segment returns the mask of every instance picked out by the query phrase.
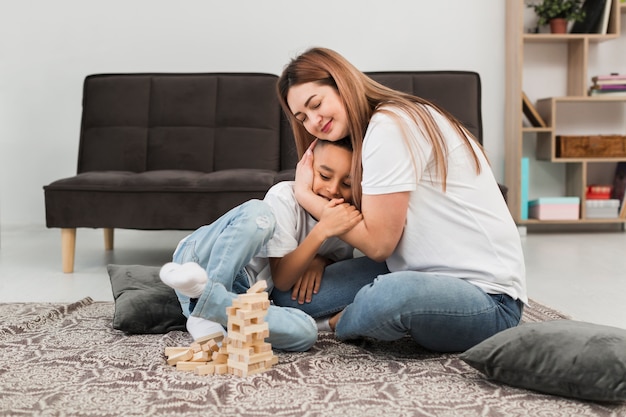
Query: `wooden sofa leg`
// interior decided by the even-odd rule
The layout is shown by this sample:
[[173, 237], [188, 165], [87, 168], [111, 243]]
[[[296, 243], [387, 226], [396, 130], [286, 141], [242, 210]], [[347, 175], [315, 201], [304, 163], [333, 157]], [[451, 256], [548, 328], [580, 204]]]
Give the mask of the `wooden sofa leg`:
[[112, 250], [114, 246], [114, 228], [104, 228], [104, 240], [105, 250]]
[[62, 267], [64, 273], [72, 273], [74, 268], [75, 245], [76, 239], [76, 228], [61, 228], [62, 250]]

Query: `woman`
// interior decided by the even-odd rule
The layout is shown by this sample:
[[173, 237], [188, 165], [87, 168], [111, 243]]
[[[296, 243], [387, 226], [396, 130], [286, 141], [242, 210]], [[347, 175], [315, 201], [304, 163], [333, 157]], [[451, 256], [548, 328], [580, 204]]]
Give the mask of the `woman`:
[[329, 321], [340, 340], [367, 337], [393, 341], [409, 333], [422, 347], [443, 352], [465, 350], [498, 332], [518, 324], [527, 299], [524, 262], [519, 234], [481, 147], [472, 136], [452, 115], [428, 101], [387, 88], [373, 81], [335, 51], [314, 47], [292, 60], [281, 74], [277, 88], [283, 110], [290, 118], [299, 154], [303, 156], [297, 167], [296, 194], [299, 203], [314, 216], [320, 215], [324, 202], [311, 191], [312, 148], [317, 138], [333, 141], [348, 136], [352, 137], [353, 151], [352, 174], [353, 202], [363, 215], [362, 221], [341, 237], [374, 261], [386, 261], [389, 273], [379, 275], [373, 283], [362, 288], [352, 303]]

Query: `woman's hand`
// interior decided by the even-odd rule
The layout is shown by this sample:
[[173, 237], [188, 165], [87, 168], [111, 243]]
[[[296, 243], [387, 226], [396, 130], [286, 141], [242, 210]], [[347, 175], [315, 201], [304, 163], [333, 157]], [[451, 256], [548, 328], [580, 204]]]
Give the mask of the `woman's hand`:
[[294, 190], [297, 201], [301, 205], [306, 209], [308, 209], [307, 198], [314, 194], [312, 191], [314, 174], [313, 167], [313, 150], [318, 140], [314, 140], [311, 144], [297, 164], [295, 176], [295, 185]]

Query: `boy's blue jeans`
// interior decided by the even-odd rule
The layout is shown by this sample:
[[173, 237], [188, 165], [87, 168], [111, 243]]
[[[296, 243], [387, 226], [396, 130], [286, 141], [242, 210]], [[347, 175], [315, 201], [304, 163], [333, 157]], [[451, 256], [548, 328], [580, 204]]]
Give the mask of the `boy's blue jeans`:
[[[238, 295], [234, 293], [244, 293], [249, 287], [247, 274], [243, 268], [273, 235], [275, 226], [275, 218], [269, 206], [260, 200], [251, 200], [233, 209], [211, 224], [197, 229], [178, 247], [173, 256], [173, 261], [177, 263], [195, 262], [207, 270], [209, 281], [202, 295], [191, 303], [190, 298], [177, 292], [178, 298], [185, 316], [191, 315], [214, 321], [226, 327], [228, 319], [226, 309]], [[309, 349], [317, 340], [317, 328], [313, 318], [298, 309], [278, 307], [271, 305], [265, 318], [269, 326], [270, 335], [267, 340], [275, 349], [294, 351], [304, 351]]]

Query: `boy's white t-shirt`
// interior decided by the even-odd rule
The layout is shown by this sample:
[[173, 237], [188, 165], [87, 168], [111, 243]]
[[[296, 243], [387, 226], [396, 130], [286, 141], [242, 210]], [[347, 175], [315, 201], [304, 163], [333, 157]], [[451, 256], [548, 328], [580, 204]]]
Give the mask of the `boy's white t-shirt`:
[[[412, 270], [452, 276], [464, 279], [489, 293], [503, 293], [527, 303], [524, 260], [519, 233], [487, 161], [478, 147], [474, 146], [481, 163], [481, 173], [476, 175], [474, 161], [459, 135], [445, 117], [430, 107], [431, 113], [443, 131], [448, 147], [448, 168], [446, 192], [442, 188], [442, 183], [433, 169], [434, 159], [431, 146], [416, 126], [412, 133], [417, 139], [417, 145], [412, 145], [414, 163], [399, 125], [391, 115], [379, 112], [375, 113], [369, 123], [363, 143], [362, 158], [363, 173], [362, 189], [364, 196], [410, 191], [409, 204], [404, 232], [398, 245], [386, 263], [391, 271]], [[409, 117], [396, 110], [403, 117]]]
[[[261, 250], [250, 262], [245, 268], [249, 276], [251, 285], [261, 280], [267, 280], [268, 293], [273, 287], [268, 257], [283, 257], [297, 248], [318, 222], [298, 204], [294, 192], [294, 181], [285, 181], [277, 184], [269, 189], [263, 201], [271, 207], [276, 220], [276, 226], [273, 236]], [[333, 237], [326, 240], [318, 250], [318, 254], [334, 261], [352, 258], [353, 254], [353, 247], [337, 238]]]

